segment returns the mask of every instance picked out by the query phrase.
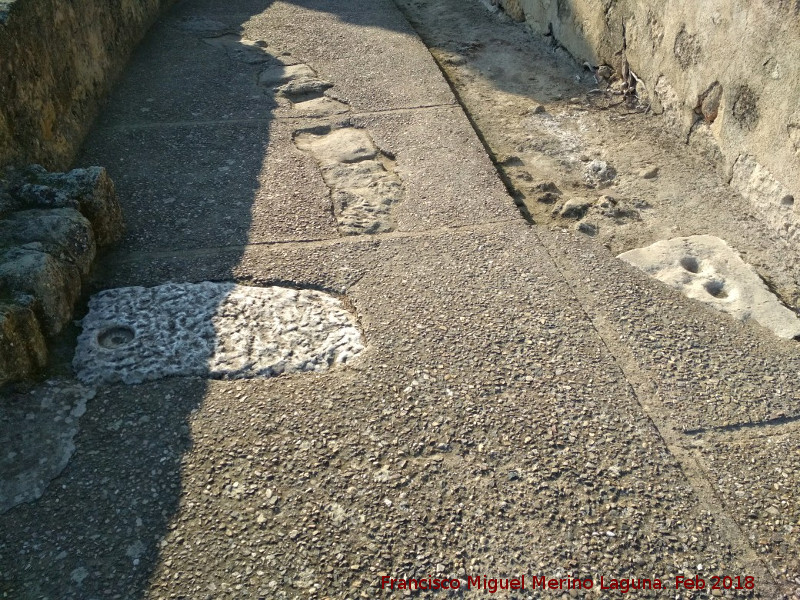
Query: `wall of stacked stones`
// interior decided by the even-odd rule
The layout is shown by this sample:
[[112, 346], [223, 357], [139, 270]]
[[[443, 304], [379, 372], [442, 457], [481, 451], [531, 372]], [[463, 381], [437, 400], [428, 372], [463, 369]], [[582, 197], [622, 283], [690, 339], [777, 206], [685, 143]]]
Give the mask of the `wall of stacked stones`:
[[70, 320], [98, 250], [114, 242], [122, 234], [122, 217], [113, 184], [101, 167], [62, 172], [70, 168], [80, 145], [109, 90], [135, 46], [169, 0], [0, 0], [0, 385], [36, 374], [47, 362], [47, 339], [57, 335]]

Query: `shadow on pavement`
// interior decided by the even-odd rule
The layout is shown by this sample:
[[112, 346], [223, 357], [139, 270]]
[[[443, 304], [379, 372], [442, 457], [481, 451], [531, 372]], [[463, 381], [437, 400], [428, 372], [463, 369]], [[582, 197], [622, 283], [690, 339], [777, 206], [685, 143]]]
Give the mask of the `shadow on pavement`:
[[[180, 252], [212, 248], [241, 247], [250, 243], [255, 201], [265, 195], [264, 164], [270, 147], [276, 97], [257, 83], [263, 64], [252, 44], [238, 40], [247, 19], [270, 8], [271, 0], [241, 0], [220, 5], [204, 0], [180, 1], [155, 25], [136, 52], [79, 155], [77, 165], [105, 165], [116, 185], [127, 223], [127, 236], [99, 268], [89, 291], [121, 286], [114, 264], [121, 258], [138, 262], [139, 274], [127, 277], [123, 285], [153, 285], [175, 275], [146, 257], [148, 252]], [[0, 598], [49, 599], [141, 598], [147, 595], [154, 565], [181, 499], [183, 457], [192, 445], [189, 418], [200, 407], [207, 391], [206, 379], [176, 378], [134, 386], [101, 386], [81, 421], [73, 459], [36, 502], [16, 506], [0, 517]], [[350, 2], [294, 1], [298, 7], [331, 13], [347, 23], [383, 27], [392, 22], [373, 10], [356, 11]], [[271, 230], [269, 217], [265, 221], [266, 234], [290, 239], [304, 216], [300, 214], [285, 227]], [[228, 249], [224, 254], [231, 280], [242, 253]], [[69, 373], [69, 366], [60, 363], [54, 372]], [[180, 538], [176, 543], [191, 545], [194, 540]], [[285, 207], [267, 206], [277, 214]]]

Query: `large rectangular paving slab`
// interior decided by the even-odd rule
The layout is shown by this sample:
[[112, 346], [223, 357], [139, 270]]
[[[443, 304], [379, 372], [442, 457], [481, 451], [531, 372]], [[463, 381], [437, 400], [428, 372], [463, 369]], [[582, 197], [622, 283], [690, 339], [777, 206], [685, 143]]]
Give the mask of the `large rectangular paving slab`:
[[[222, 31], [237, 32], [240, 27], [233, 19], [224, 23], [219, 21], [214, 25], [205, 20], [198, 23], [182, 21], [168, 13], [154, 26], [134, 53], [125, 71], [116, 85], [95, 126], [101, 128], [158, 123], [254, 120], [259, 119], [270, 119], [277, 104], [273, 96], [264, 93], [264, 88], [258, 85], [258, 75], [264, 66], [234, 59], [223, 47], [209, 45], [203, 38], [215, 34], [212, 28], [220, 27]], [[198, 31], [191, 28], [206, 27]]]
[[[244, 25], [243, 34], [247, 38], [265, 40], [270, 48], [291, 53], [292, 57], [312, 66], [322, 78], [334, 84], [333, 93], [349, 102], [353, 112], [373, 111], [457, 103], [454, 96], [427, 49], [399, 11], [390, 2], [379, 2], [375, 7], [365, 3], [355, 3], [342, 13], [343, 2], [332, 2], [325, 11], [312, 10], [279, 1], [262, 13], [253, 17]], [[353, 61], [357, 61], [358, 69], [353, 68]]]
[[[278, 57], [284, 61], [307, 64], [320, 78], [333, 84], [332, 93], [350, 103], [351, 111], [371, 111], [457, 103], [450, 89], [424, 46], [394, 7], [368, 8], [354, 12], [351, 20], [340, 19], [336, 15], [276, 3], [256, 15], [207, 12], [197, 7], [197, 2], [188, 2], [177, 6], [159, 21], [136, 51], [98, 123], [100, 127], [139, 123], [266, 119], [294, 113], [284, 100], [280, 108], [272, 89], [259, 84], [259, 74]], [[357, 56], [360, 69], [352, 69], [352, 61]]]
[[321, 178], [315, 160], [295, 148], [290, 136], [298, 125], [275, 121], [269, 124], [257, 123], [245, 124], [135, 128], [118, 131], [96, 130], [88, 140], [81, 162], [105, 164], [116, 185], [128, 230], [119, 248], [123, 253], [133, 250], [162, 248], [179, 249], [243, 244], [264, 241], [296, 240], [338, 236], [330, 205], [329, 192]]
[[[233, 25], [242, 25], [242, 35], [252, 40], [264, 40], [269, 46], [289, 52], [305, 61], [323, 61], [358, 58], [364, 72], [374, 75], [376, 69], [386, 77], [385, 82], [395, 82], [390, 87], [398, 88], [395, 92], [420, 101], [431, 103], [454, 103], [455, 99], [441, 76], [426, 47], [391, 0], [363, 1], [266, 2], [237, 3], [237, 7], [250, 9], [233, 13], [225, 6], [211, 0], [193, 0], [177, 6], [171, 14], [179, 19], [207, 18]], [[414, 82], [410, 89], [402, 90], [407, 82]]]
[[442, 107], [424, 110], [395, 112], [391, 114], [363, 115], [351, 117], [352, 123], [369, 131], [378, 147], [389, 151], [395, 158], [395, 170], [403, 181], [405, 200], [392, 210], [398, 231], [416, 231], [446, 226], [462, 226], [504, 220], [523, 221], [469, 122], [460, 107]]
[[[107, 590], [124, 596], [167, 597], [177, 590], [189, 597], [299, 597], [317, 593], [336, 598], [379, 595], [380, 576], [553, 576], [658, 578], [671, 587], [674, 575], [702, 572], [755, 573], [722, 536], [712, 508], [700, 500], [635, 398], [628, 383], [529, 227], [508, 224], [501, 228], [248, 248], [233, 275], [252, 284], [281, 280], [342, 291], [358, 315], [368, 347], [361, 359], [346, 368], [325, 373], [231, 382], [176, 379], [137, 386], [101, 388], [82, 425], [73, 462], [39, 502], [0, 516], [0, 565], [4, 588], [15, 597], [102, 598]], [[231, 268], [210, 258], [188, 262], [173, 275], [212, 277]], [[739, 597], [774, 598], [769, 579], [758, 576], [755, 589], [737, 593]], [[643, 597], [664, 597], [664, 591], [645, 591]]]

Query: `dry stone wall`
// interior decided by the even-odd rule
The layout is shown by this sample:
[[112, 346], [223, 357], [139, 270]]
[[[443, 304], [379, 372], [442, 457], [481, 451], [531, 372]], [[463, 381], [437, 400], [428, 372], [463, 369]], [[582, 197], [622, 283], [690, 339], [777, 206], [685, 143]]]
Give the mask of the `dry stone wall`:
[[32, 376], [47, 362], [47, 338], [57, 335], [72, 317], [74, 306], [98, 250], [118, 239], [122, 232], [122, 217], [111, 180], [102, 168], [79, 169], [64, 173], [45, 170], [65, 171], [70, 165], [108, 90], [134, 47], [158, 15], [173, 0], [0, 0], [0, 385]]
[[0, 165], [39, 163], [50, 169], [62, 170], [68, 168], [75, 153], [113, 80], [123, 66], [132, 49], [164, 6], [172, 0], [78, 0], [0, 0]]
[[629, 70], [636, 76], [638, 94], [678, 134], [707, 151], [710, 160], [717, 160], [725, 169], [733, 187], [751, 202], [755, 213], [790, 240], [800, 242], [800, 212], [794, 198], [800, 199], [800, 0], [708, 0], [704, 3], [682, 0], [499, 0], [513, 17], [519, 17], [520, 6], [529, 25], [541, 34], [550, 35], [576, 58], [593, 66], [608, 65], [620, 75]]
[[76, 169], [67, 173], [50, 173], [38, 165], [22, 169], [8, 169], [0, 179], [0, 385], [31, 376], [47, 362], [46, 339], [58, 334], [72, 318], [74, 305], [80, 296], [84, 279], [89, 273], [98, 249], [114, 242], [121, 236], [123, 228], [121, 211], [112, 182], [103, 168]]

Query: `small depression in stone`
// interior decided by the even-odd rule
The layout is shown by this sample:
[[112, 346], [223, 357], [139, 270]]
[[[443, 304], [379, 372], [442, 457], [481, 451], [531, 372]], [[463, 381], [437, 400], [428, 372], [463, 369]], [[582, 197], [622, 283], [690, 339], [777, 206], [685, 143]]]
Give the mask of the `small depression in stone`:
[[723, 299], [729, 295], [725, 289], [725, 285], [724, 282], [716, 280], [712, 280], [705, 283], [704, 286], [707, 292], [716, 298]]
[[97, 338], [98, 344], [104, 348], [111, 349], [118, 348], [126, 345], [135, 339], [135, 333], [132, 328], [125, 326], [115, 326], [104, 330], [99, 333]]
[[691, 256], [685, 256], [680, 261], [680, 265], [687, 271], [691, 273], [698, 273], [699, 269], [699, 265], [697, 259]]

